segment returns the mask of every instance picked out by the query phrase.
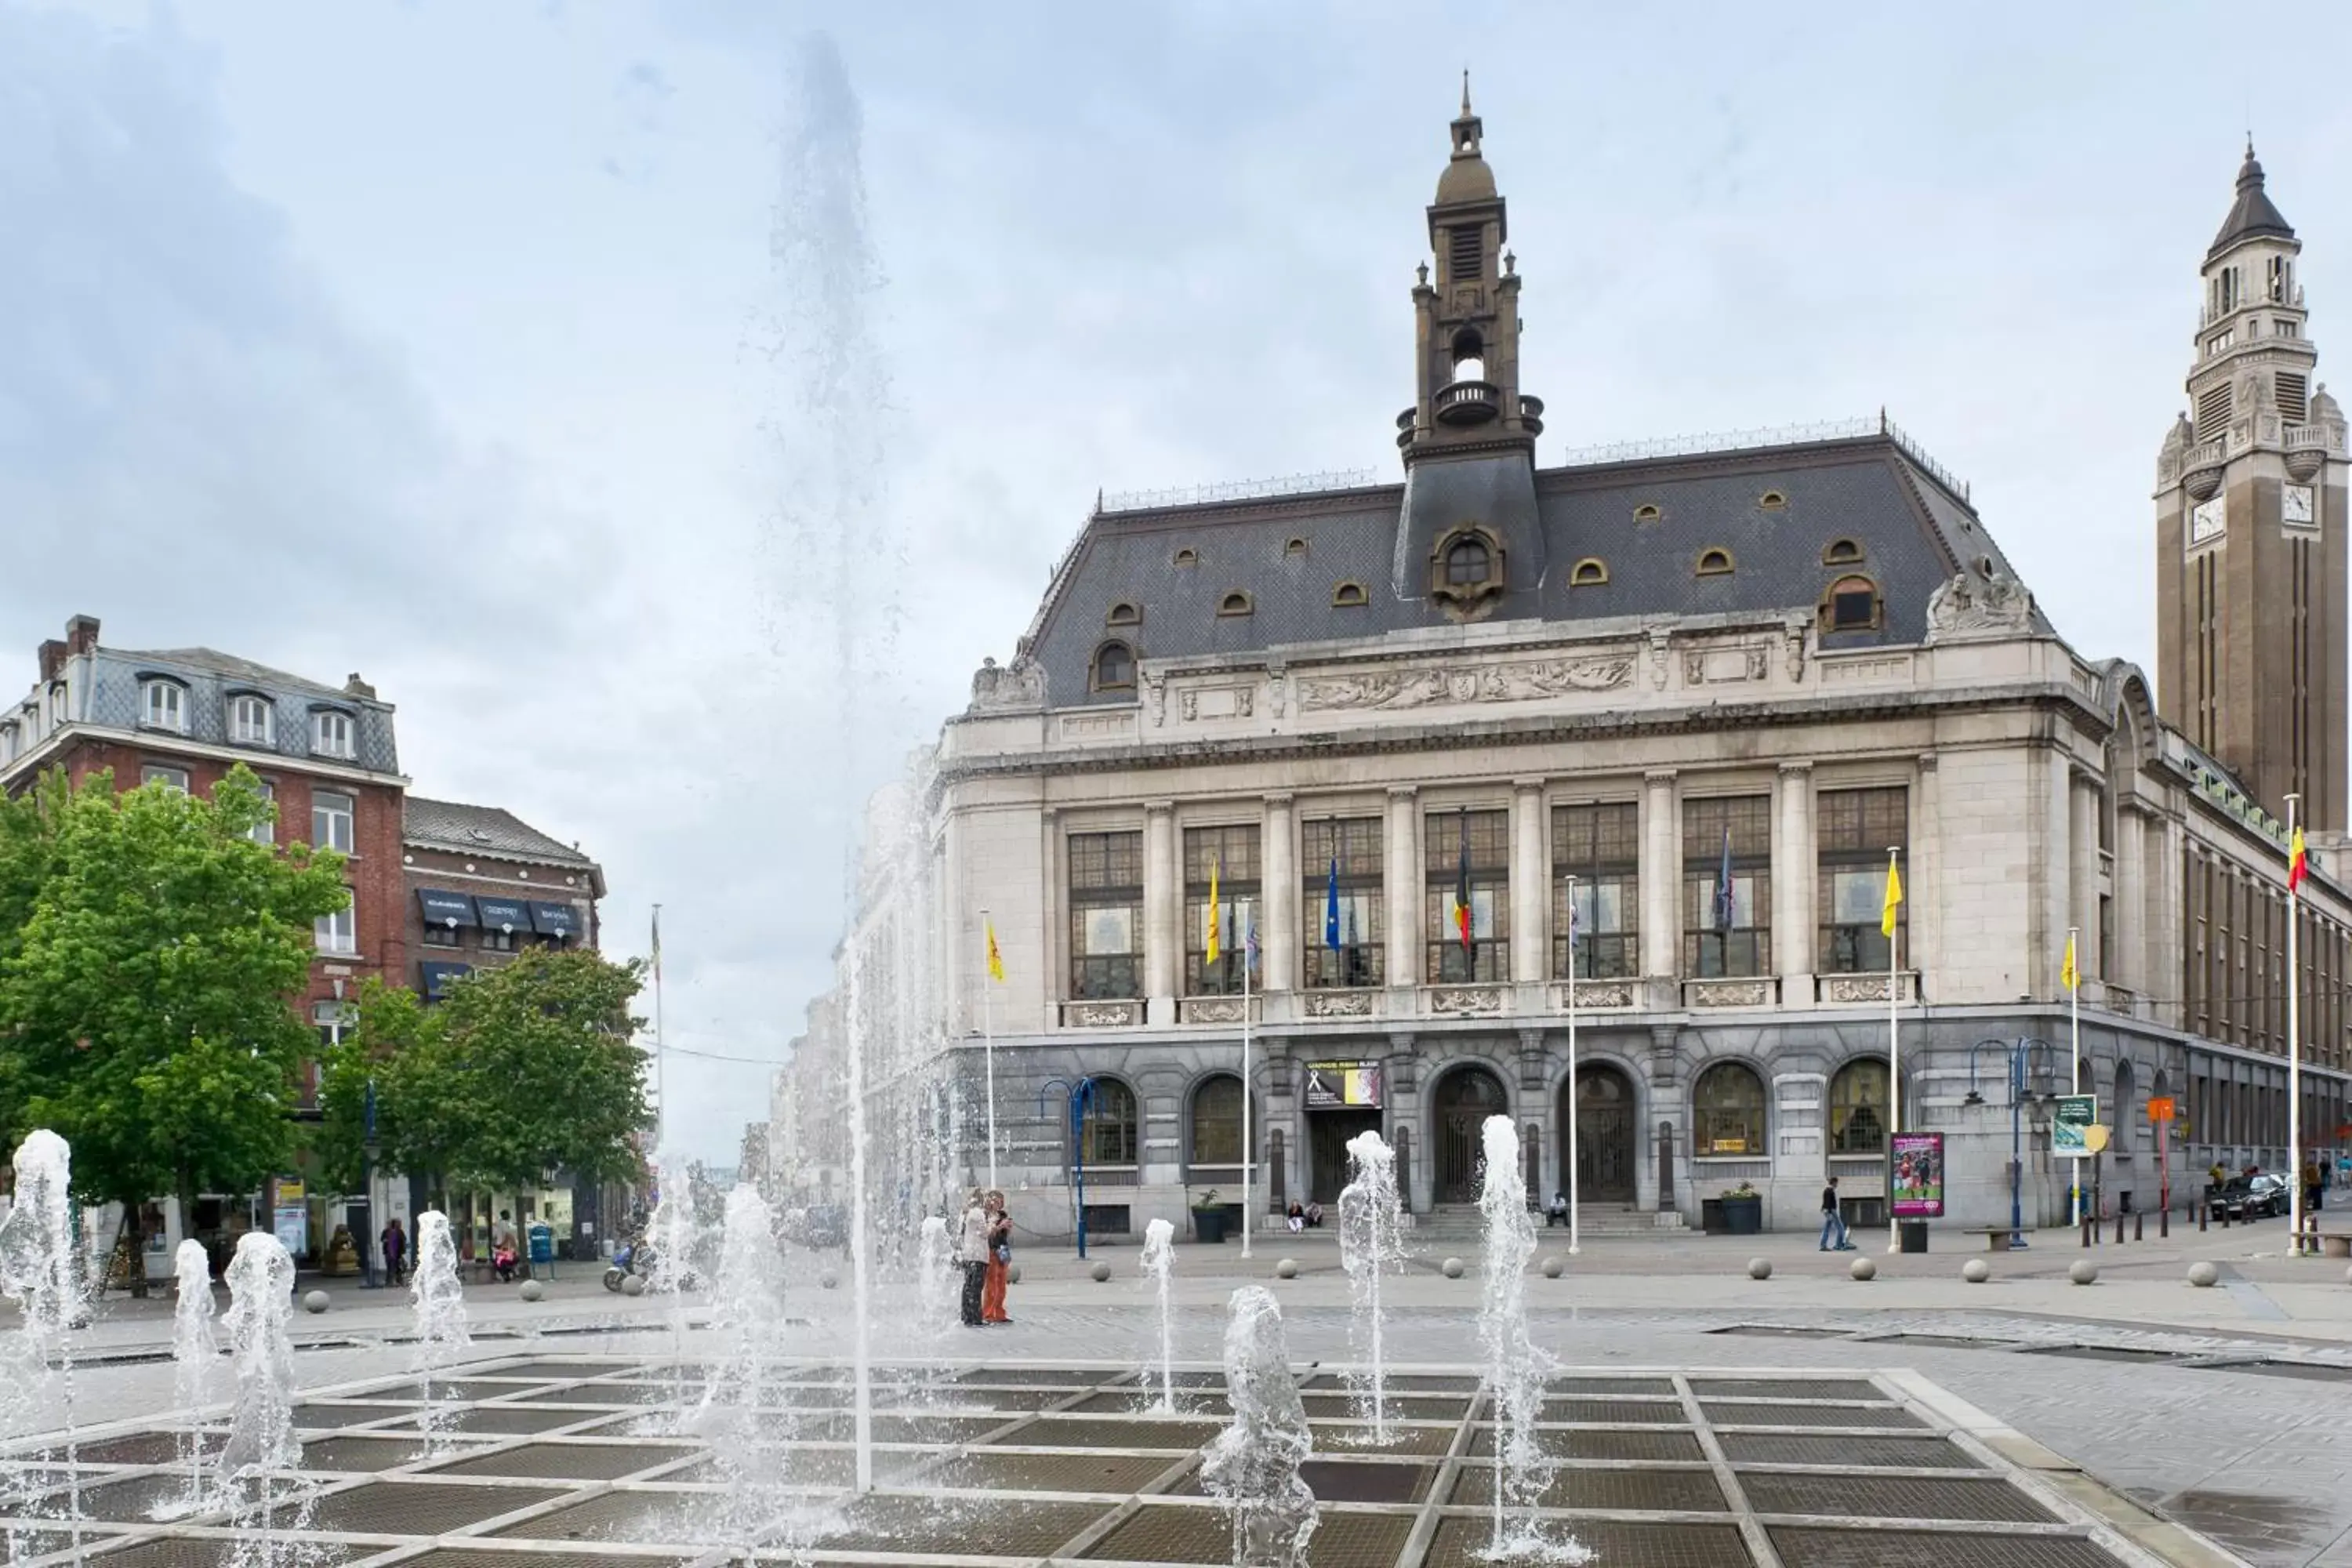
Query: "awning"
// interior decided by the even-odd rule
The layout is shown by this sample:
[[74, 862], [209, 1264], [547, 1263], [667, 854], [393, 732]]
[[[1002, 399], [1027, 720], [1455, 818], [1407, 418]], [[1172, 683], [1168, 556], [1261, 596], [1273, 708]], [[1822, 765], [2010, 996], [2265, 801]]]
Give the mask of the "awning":
[[530, 907], [534, 927], [540, 934], [567, 942], [576, 934], [578, 924], [577, 911], [572, 905], [544, 902], [532, 902]]
[[511, 933], [529, 933], [533, 929], [527, 904], [524, 900], [495, 898], [484, 896], [475, 900], [483, 929]]
[[472, 973], [472, 965], [452, 963], [420, 962], [419, 966], [423, 997], [428, 1002], [440, 1000], [446, 995], [449, 983]]
[[453, 928], [477, 926], [478, 922], [474, 900], [470, 896], [446, 890], [420, 889], [417, 895], [425, 921], [427, 925]]

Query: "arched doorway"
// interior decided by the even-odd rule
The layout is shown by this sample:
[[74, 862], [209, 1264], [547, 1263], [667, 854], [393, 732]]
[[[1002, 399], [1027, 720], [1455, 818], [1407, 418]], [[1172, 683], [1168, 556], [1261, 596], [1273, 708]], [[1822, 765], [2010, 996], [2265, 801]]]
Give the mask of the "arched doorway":
[[1502, 1083], [1493, 1073], [1480, 1067], [1463, 1067], [1449, 1072], [1437, 1085], [1433, 1099], [1434, 1169], [1432, 1198], [1437, 1205], [1476, 1202], [1481, 1182], [1483, 1127], [1487, 1118], [1507, 1112], [1507, 1099]]
[[[1634, 1095], [1631, 1081], [1618, 1068], [1600, 1062], [1581, 1065], [1576, 1074], [1574, 1114], [1576, 1133], [1575, 1164], [1580, 1202], [1632, 1203], [1635, 1200], [1637, 1149]], [[1567, 1131], [1570, 1115], [1566, 1085], [1561, 1090], [1562, 1169], [1568, 1169]]]

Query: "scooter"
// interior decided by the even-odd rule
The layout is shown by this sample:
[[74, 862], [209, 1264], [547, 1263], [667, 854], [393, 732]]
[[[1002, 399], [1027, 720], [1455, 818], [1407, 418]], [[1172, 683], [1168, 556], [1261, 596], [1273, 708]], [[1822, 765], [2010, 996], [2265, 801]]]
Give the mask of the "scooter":
[[606, 1290], [617, 1293], [622, 1292], [624, 1281], [633, 1274], [643, 1276], [650, 1274], [654, 1262], [654, 1249], [644, 1241], [624, 1243], [614, 1253], [612, 1264], [604, 1273], [603, 1281]]

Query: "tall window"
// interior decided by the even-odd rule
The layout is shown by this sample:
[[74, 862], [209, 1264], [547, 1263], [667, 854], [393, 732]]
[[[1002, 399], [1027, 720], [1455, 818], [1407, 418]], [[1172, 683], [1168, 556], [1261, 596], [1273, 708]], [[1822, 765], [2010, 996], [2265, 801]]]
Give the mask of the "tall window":
[[1096, 1078], [1083, 1114], [1079, 1132], [1079, 1143], [1085, 1164], [1090, 1168], [1100, 1166], [1132, 1166], [1138, 1163], [1138, 1123], [1136, 1100], [1131, 1089], [1115, 1079]]
[[1829, 1093], [1830, 1152], [1833, 1154], [1878, 1154], [1885, 1152], [1888, 1069], [1884, 1060], [1865, 1058], [1848, 1063], [1832, 1079]]
[[1570, 933], [1568, 876], [1575, 876], [1575, 977], [1616, 979], [1638, 972], [1638, 807], [1633, 802], [1559, 806], [1553, 812], [1552, 919], [1553, 975], [1567, 979]]
[[1307, 988], [1377, 987], [1385, 984], [1384, 837], [1381, 818], [1308, 820], [1302, 829], [1304, 879], [1302, 901], [1303, 973]]
[[270, 815], [254, 826], [247, 834], [253, 841], [265, 846], [274, 846], [276, 841], [276, 828], [274, 795], [274, 787], [268, 781], [258, 781], [258, 789], [264, 803], [269, 807]]
[[[1427, 949], [1425, 972], [1435, 984], [1509, 981], [1509, 812], [1475, 811], [1431, 814], [1425, 824], [1425, 887], [1423, 928]], [[1465, 838], [1467, 845], [1467, 887], [1471, 940], [1465, 951], [1458, 912]]]
[[1770, 796], [1757, 795], [1687, 800], [1683, 805], [1685, 879], [1683, 971], [1685, 975], [1702, 978], [1770, 974]]
[[1753, 1068], [1738, 1062], [1720, 1062], [1704, 1070], [1693, 1089], [1696, 1121], [1693, 1152], [1701, 1155], [1761, 1155], [1766, 1153], [1766, 1096], [1762, 1080]]
[[1193, 1092], [1191, 1111], [1190, 1166], [1196, 1172], [1204, 1168], [1238, 1169], [1243, 1163], [1243, 1091], [1241, 1079], [1228, 1073], [1205, 1079]]
[[[1894, 965], [1890, 942], [1883, 930], [1889, 847], [1907, 849], [1907, 790], [1895, 787], [1822, 792], [1817, 795], [1818, 860], [1817, 898], [1821, 931], [1819, 965], [1823, 973], [1885, 973]], [[1906, 938], [1907, 902], [1896, 909], [1896, 938]]]
[[[1259, 879], [1259, 827], [1254, 824], [1185, 829], [1183, 837], [1184, 869], [1186, 888], [1186, 994], [1224, 994], [1243, 992], [1247, 937], [1255, 921]], [[1219, 954], [1213, 963], [1207, 956], [1213, 869], [1216, 886]]]
[[[177, 681], [152, 678], [143, 686], [143, 721], [146, 727], [177, 732], [186, 731], [186, 691]], [[53, 704], [53, 720], [61, 716], [62, 700]]]
[[274, 705], [266, 698], [258, 695], [244, 694], [232, 697], [229, 703], [230, 740], [236, 743], [263, 745], [270, 744], [274, 738]]
[[336, 912], [317, 917], [314, 923], [316, 946], [319, 952], [333, 954], [352, 954], [357, 952], [354, 911], [348, 902], [345, 908]]
[[312, 750], [314, 754], [328, 758], [349, 759], [355, 757], [353, 718], [349, 713], [334, 710], [318, 710], [312, 715]]
[[352, 853], [354, 841], [353, 826], [354, 801], [351, 795], [315, 790], [312, 795], [311, 845], [320, 849], [333, 849], [347, 855]]
[[1070, 915], [1071, 995], [1075, 998], [1130, 998], [1141, 995], [1142, 833], [1132, 831], [1071, 835], [1067, 841]]
[[141, 784], [159, 784], [184, 795], [190, 793], [190, 776], [186, 770], [161, 764], [147, 764], [141, 769]]

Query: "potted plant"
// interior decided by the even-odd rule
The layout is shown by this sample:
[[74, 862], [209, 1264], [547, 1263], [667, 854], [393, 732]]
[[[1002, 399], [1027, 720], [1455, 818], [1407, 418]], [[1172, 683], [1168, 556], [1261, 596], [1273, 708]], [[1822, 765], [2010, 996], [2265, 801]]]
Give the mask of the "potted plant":
[[1748, 1181], [1743, 1181], [1724, 1194], [1721, 1202], [1726, 1233], [1733, 1235], [1757, 1235], [1761, 1229], [1761, 1196]]
[[1205, 1189], [1192, 1201], [1192, 1215], [1196, 1238], [1202, 1243], [1223, 1243], [1225, 1237], [1229, 1217], [1229, 1212], [1221, 1205], [1217, 1192], [1213, 1189]]

